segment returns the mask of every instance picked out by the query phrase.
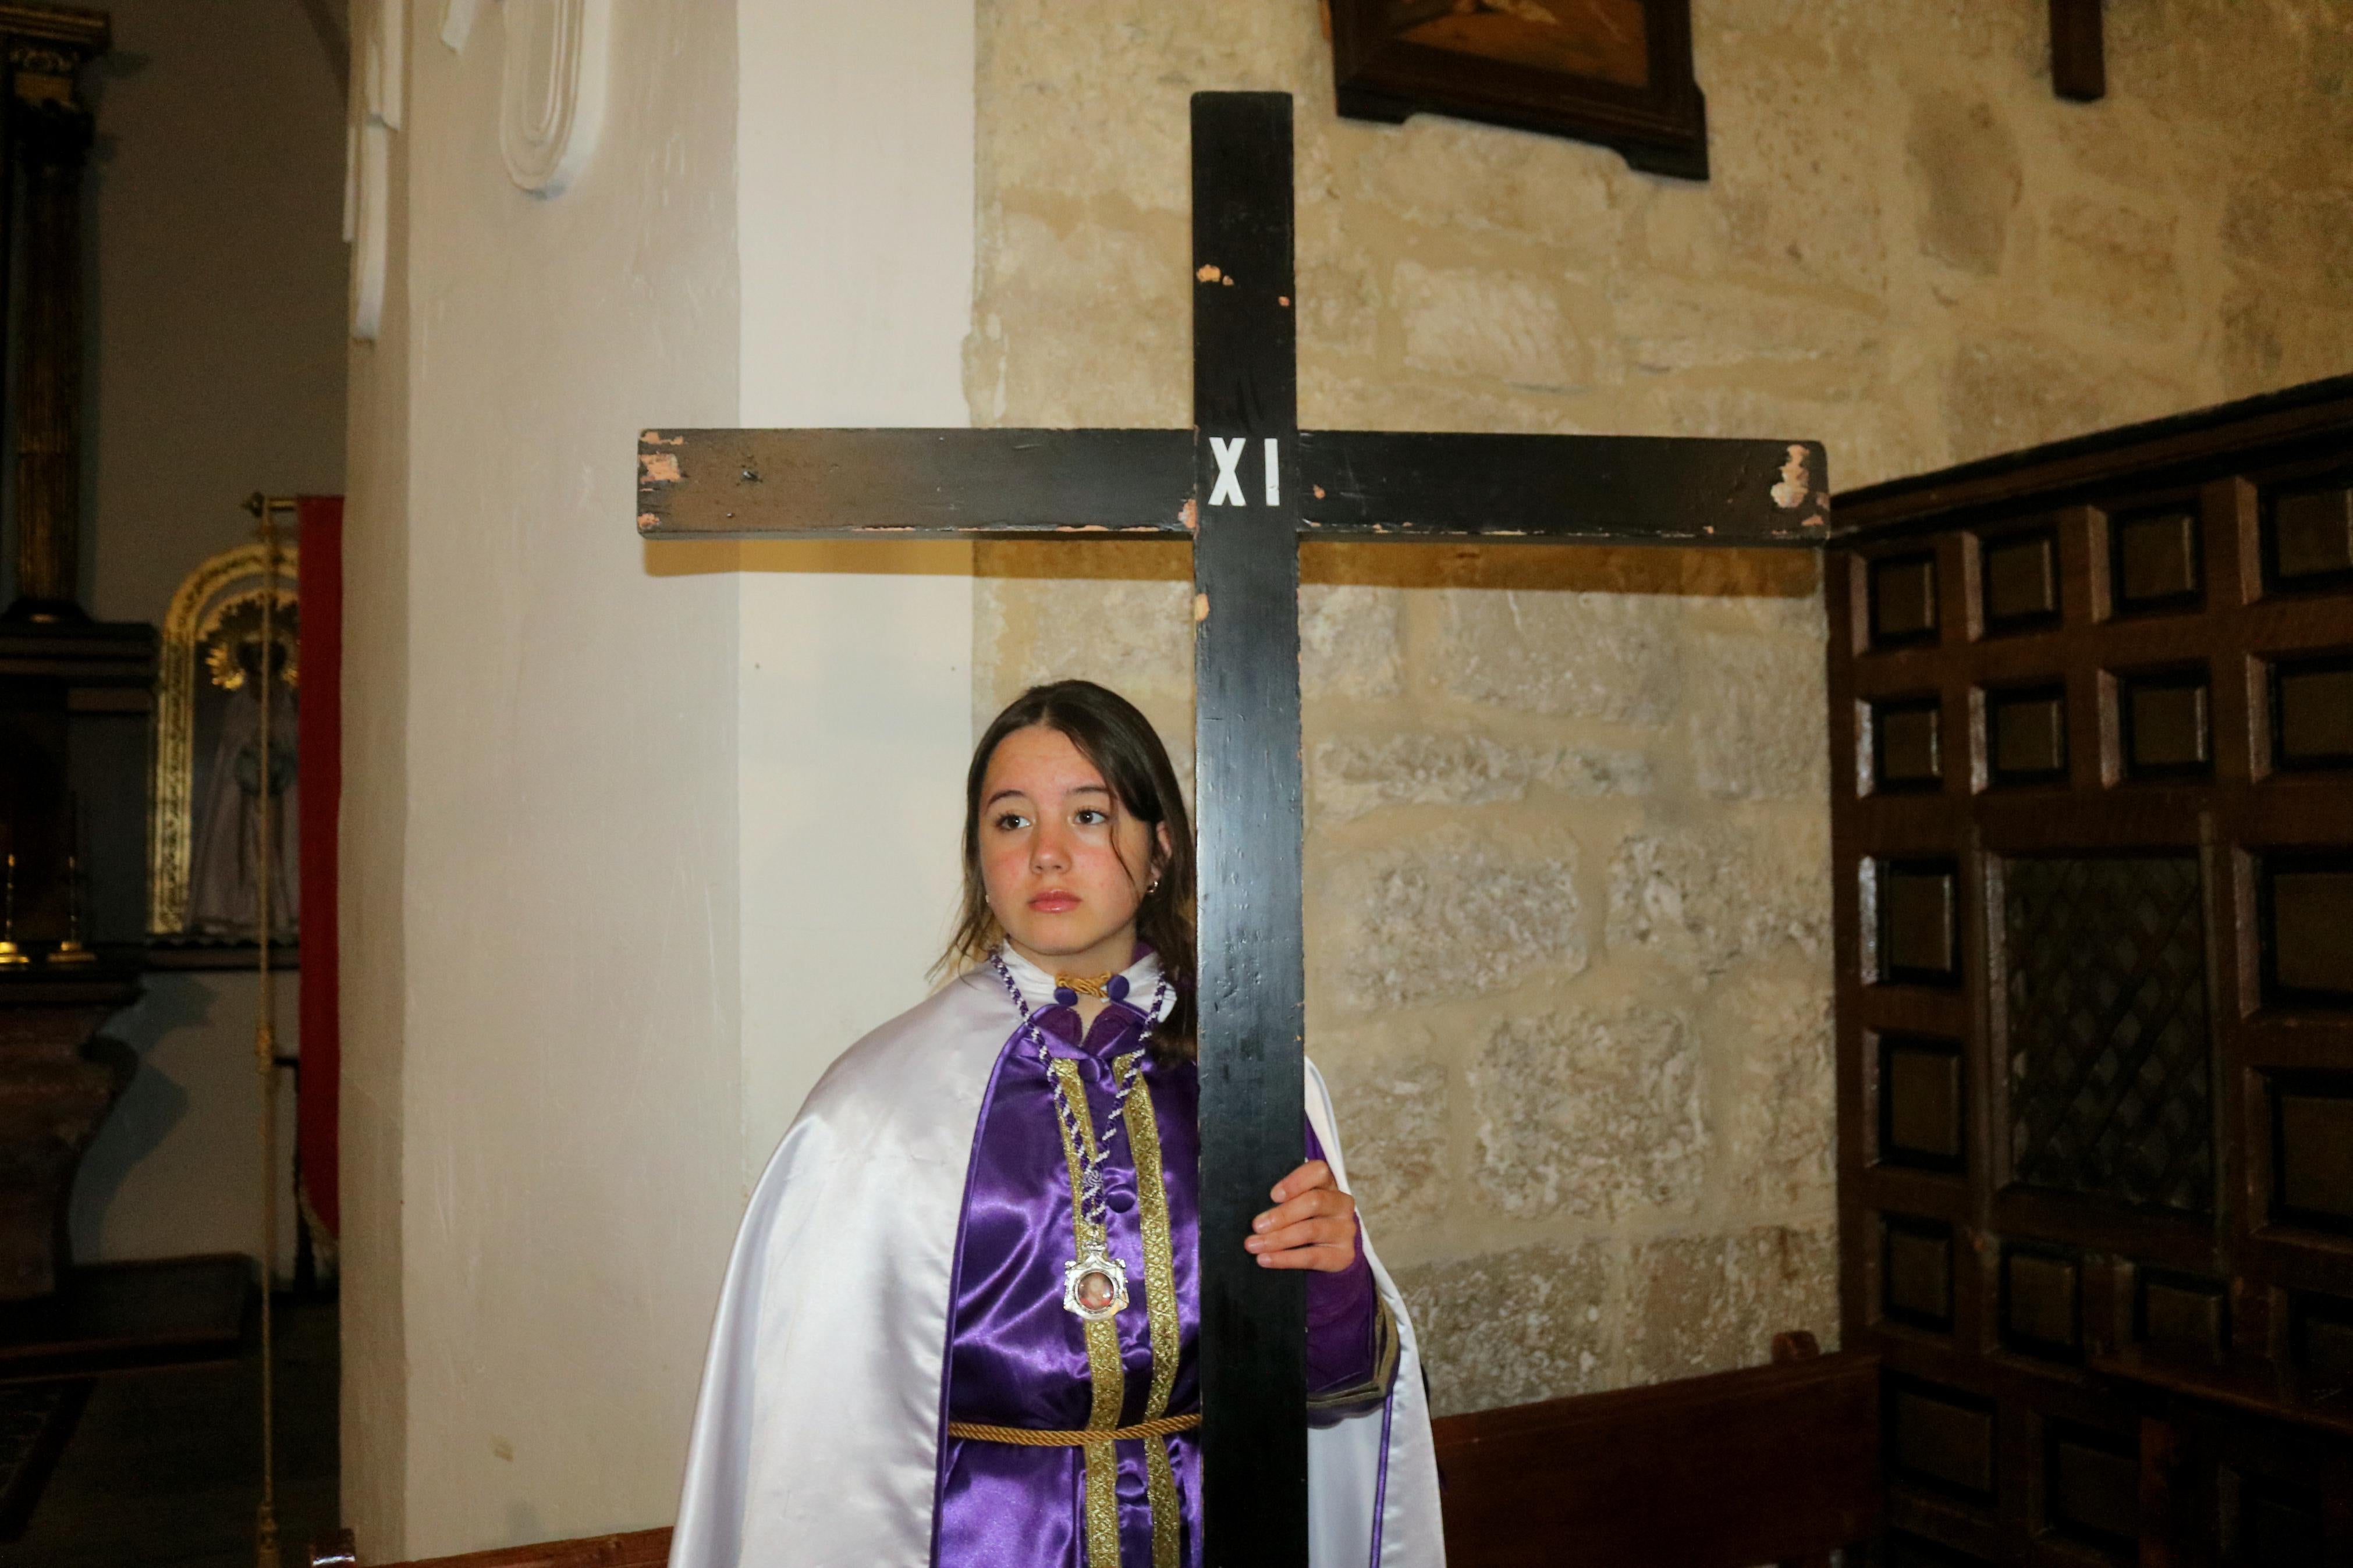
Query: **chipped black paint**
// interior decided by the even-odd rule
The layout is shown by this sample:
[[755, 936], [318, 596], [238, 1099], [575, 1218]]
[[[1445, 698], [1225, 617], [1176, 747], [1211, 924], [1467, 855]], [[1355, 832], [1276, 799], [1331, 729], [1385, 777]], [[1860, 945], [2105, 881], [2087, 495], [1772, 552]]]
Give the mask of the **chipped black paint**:
[[[1186, 430], [688, 430], [649, 439], [640, 455], [675, 466], [678, 479], [661, 479], [641, 462], [640, 514], [659, 520], [645, 531], [674, 536], [841, 538], [890, 531], [976, 538], [1049, 537], [1085, 530], [1183, 539], [1194, 491], [1193, 432]], [[1386, 538], [1502, 543], [1687, 544], [1813, 547], [1827, 535], [1826, 460], [1819, 445], [1779, 441], [1592, 436], [1309, 431], [1296, 433], [1284, 493], [1305, 500], [1285, 510], [1300, 532], [1335, 540]], [[1794, 450], [1804, 452], [1807, 496], [1795, 507], [1778, 499]]]
[[1183, 536], [1176, 516], [1191, 493], [1190, 432], [1153, 430], [917, 429], [713, 430], [667, 432], [668, 441], [640, 448], [675, 460], [681, 478], [668, 485], [641, 478], [639, 512], [659, 519], [659, 531], [672, 537], [840, 538], [896, 530], [967, 538], [1038, 535], [1091, 527]]
[[[1208, 505], [1219, 472], [1209, 437], [1245, 437], [1245, 466], [1260, 463], [1269, 437], [1287, 455], [1297, 450], [1293, 314], [1280, 303], [1293, 289], [1291, 100], [1283, 94], [1198, 94], [1192, 99], [1195, 420], [1192, 484], [1203, 501], [1194, 552], [1200, 1019], [1200, 1374], [1204, 1417], [1205, 1563], [1216, 1568], [1304, 1564], [1307, 1552], [1305, 1313], [1303, 1275], [1262, 1268], [1241, 1244], [1271, 1187], [1303, 1159], [1303, 989], [1297, 519], [1291, 505], [1264, 505], [1263, 470], [1243, 483], [1244, 504]], [[1279, 491], [1295, 497], [1295, 475]]]
[[1811, 474], [1826, 471], [1820, 447], [1806, 443], [1667, 437], [1305, 431], [1300, 437], [1299, 468], [1311, 491], [1303, 516], [1318, 537], [1391, 536], [1497, 542], [1688, 543], [1808, 546], [1822, 543], [1828, 527], [1780, 504], [1775, 494], [1794, 447], [1805, 451]]

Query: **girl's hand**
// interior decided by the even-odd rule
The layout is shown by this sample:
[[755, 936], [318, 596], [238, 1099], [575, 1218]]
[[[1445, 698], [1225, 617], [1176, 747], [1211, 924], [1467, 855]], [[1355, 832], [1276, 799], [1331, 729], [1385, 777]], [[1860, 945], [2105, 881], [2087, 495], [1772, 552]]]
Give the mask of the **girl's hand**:
[[1257, 1215], [1244, 1246], [1257, 1256], [1261, 1267], [1339, 1272], [1350, 1267], [1356, 1256], [1356, 1205], [1352, 1196], [1337, 1187], [1328, 1165], [1319, 1159], [1302, 1164], [1275, 1186], [1271, 1194], [1278, 1205]]

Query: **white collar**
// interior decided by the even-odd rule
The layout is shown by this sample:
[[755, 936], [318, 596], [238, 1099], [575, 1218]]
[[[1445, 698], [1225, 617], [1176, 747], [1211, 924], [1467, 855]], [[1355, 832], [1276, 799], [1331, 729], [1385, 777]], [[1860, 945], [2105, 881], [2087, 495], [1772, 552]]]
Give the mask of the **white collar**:
[[[1000, 942], [996, 951], [1021, 993], [1023, 1001], [1034, 1011], [1055, 1005], [1055, 978], [1025, 958], [1008, 942]], [[1156, 994], [1163, 970], [1155, 953], [1147, 951], [1123, 973], [1129, 984], [1128, 1004], [1141, 1013]], [[1155, 1022], [1173, 1009], [1175, 997], [1172, 987], [1155, 1011]]]

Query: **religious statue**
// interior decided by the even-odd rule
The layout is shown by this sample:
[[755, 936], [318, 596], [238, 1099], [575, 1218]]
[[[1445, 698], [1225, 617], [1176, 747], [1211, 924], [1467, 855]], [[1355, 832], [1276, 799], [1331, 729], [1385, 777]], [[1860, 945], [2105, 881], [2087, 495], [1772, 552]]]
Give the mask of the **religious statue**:
[[[262, 800], [268, 795], [270, 844], [269, 904], [273, 938], [290, 941], [299, 927], [297, 707], [300, 670], [294, 548], [255, 542], [217, 554], [196, 568], [175, 595], [165, 622], [157, 693], [157, 731], [151, 825], [151, 931], [154, 935], [243, 942], [256, 938]], [[263, 703], [269, 704], [265, 752]]]

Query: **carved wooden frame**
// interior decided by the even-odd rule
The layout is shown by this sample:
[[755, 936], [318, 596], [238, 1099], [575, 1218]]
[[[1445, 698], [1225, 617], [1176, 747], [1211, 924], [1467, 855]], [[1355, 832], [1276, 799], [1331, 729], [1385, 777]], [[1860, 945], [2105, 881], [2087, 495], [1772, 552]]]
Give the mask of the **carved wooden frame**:
[[1704, 181], [1708, 175], [1704, 101], [1694, 73], [1689, 0], [1636, 0], [1644, 14], [1648, 81], [1639, 88], [1417, 43], [1401, 37], [1405, 26], [1422, 18], [1398, 14], [1412, 0], [1329, 0], [1337, 110], [1344, 117], [1399, 123], [1415, 112], [1432, 112], [1597, 142], [1618, 151], [1632, 167], [1654, 174]]

